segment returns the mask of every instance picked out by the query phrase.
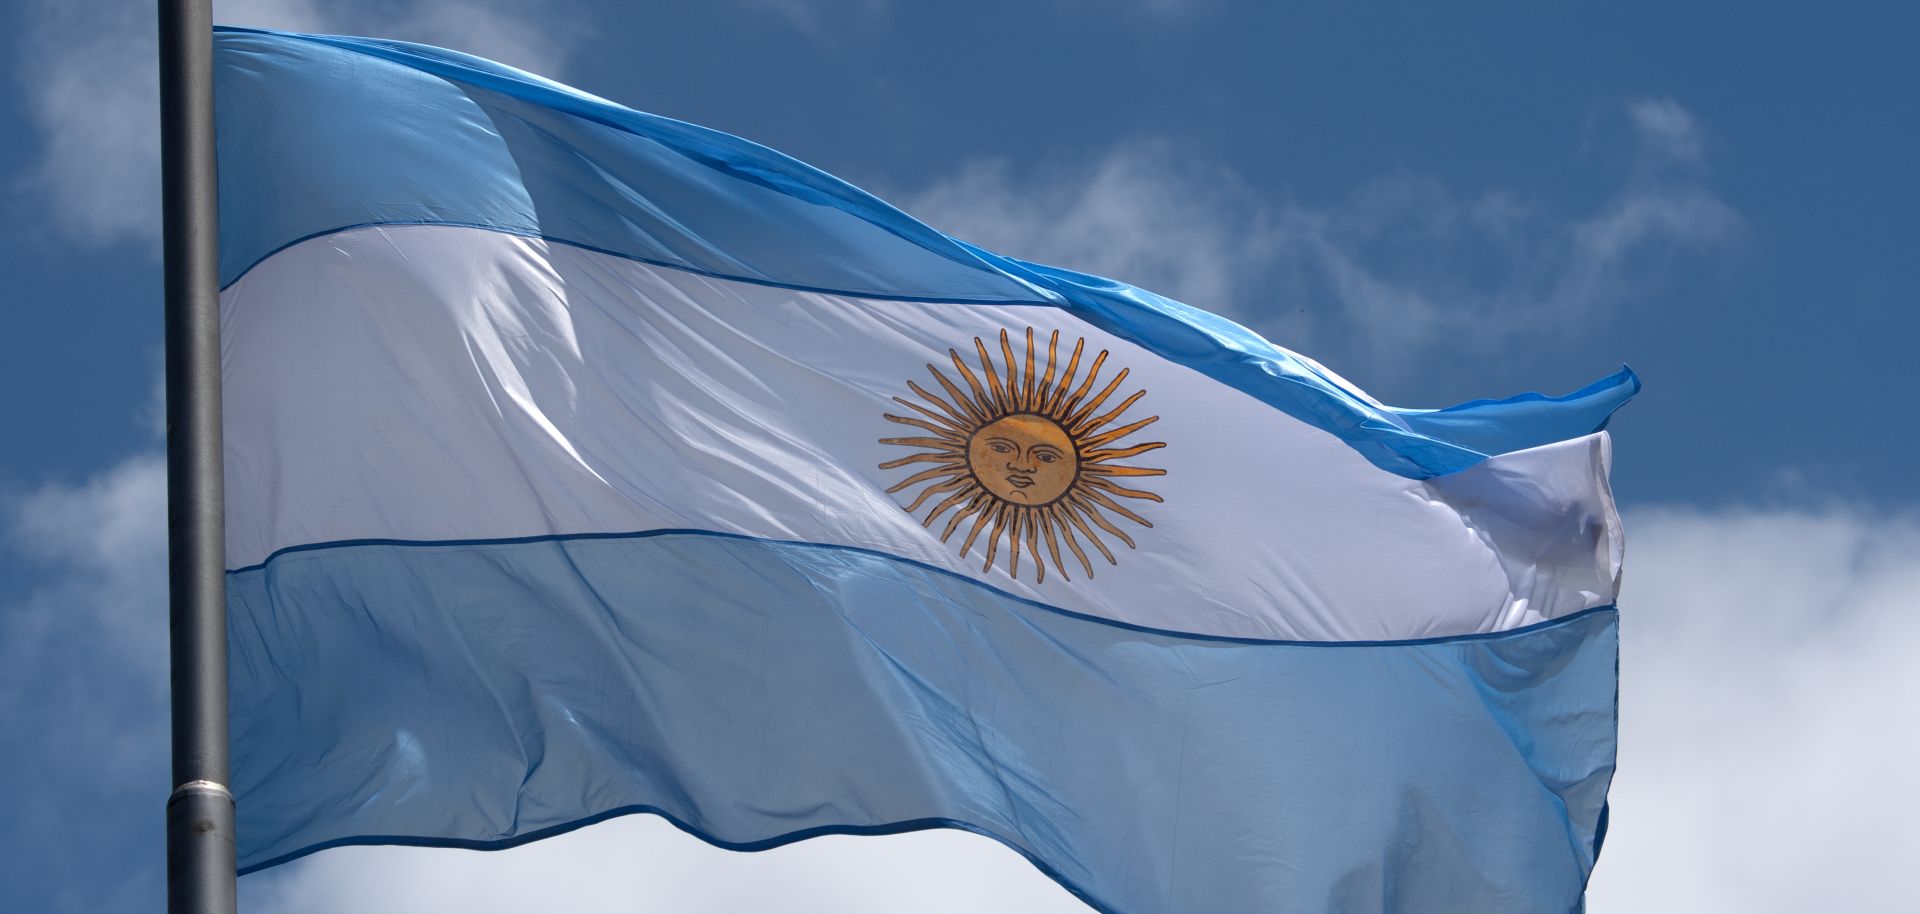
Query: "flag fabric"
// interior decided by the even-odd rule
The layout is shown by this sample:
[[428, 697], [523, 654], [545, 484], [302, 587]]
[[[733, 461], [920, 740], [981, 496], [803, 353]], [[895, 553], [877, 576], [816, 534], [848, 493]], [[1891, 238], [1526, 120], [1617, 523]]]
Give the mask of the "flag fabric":
[[1001, 841], [1099, 911], [1575, 912], [1602, 841], [1616, 730], [1616, 608], [1622, 537], [1609, 492], [1607, 417], [1639, 388], [1627, 370], [1566, 397], [1530, 395], [1430, 411], [1393, 408], [1233, 322], [1123, 283], [1011, 259], [944, 235], [843, 182], [754, 143], [618, 105], [473, 56], [397, 42], [221, 28], [216, 53], [233, 762], [241, 869], [251, 872], [334, 845], [380, 843], [499, 849], [625, 813], [653, 813], [718, 846], [755, 851], [817, 835], [964, 828]]

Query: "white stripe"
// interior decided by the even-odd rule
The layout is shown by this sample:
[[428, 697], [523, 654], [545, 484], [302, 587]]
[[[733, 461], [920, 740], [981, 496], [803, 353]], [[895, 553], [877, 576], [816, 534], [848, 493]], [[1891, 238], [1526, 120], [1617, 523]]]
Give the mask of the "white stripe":
[[[1052, 605], [1150, 627], [1217, 635], [1318, 640], [1400, 639], [1504, 630], [1613, 601], [1619, 538], [1607, 489], [1604, 435], [1497, 458], [1464, 473], [1425, 483], [1379, 471], [1334, 436], [1051, 308], [876, 301], [720, 280], [523, 237], [440, 225], [356, 229], [303, 242], [272, 256], [223, 293], [229, 567], [258, 563], [280, 548], [352, 539], [451, 540], [689, 528], [867, 548], [931, 564]], [[879, 463], [912, 452], [878, 440], [916, 432], [884, 420], [911, 380], [932, 388], [928, 362], [946, 369], [949, 347], [969, 356], [977, 336], [994, 350], [1003, 327], [1020, 339], [1026, 327], [1062, 333], [1062, 361], [1075, 338], [1111, 352], [1102, 379], [1130, 368], [1122, 395], [1148, 390], [1126, 416], [1161, 418], [1124, 442], [1165, 441], [1168, 447], [1125, 461], [1168, 469], [1168, 476], [1125, 481], [1164, 496], [1164, 504], [1127, 502], [1156, 526], [1132, 531], [1138, 549], [1112, 542], [1117, 566], [1098, 558], [1093, 581], [1069, 558], [1071, 581], [981, 570], [981, 541], [967, 559], [904, 510], [885, 489], [915, 469], [880, 471]]]

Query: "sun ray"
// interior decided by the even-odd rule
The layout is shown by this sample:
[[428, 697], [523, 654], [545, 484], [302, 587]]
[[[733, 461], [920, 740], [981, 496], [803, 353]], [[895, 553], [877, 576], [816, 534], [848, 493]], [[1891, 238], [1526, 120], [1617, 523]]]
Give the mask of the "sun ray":
[[1046, 574], [1046, 565], [1039, 547], [1039, 539], [1037, 532], [1039, 513], [1036, 509], [1028, 508], [1022, 508], [1028, 551], [1035, 565], [1036, 577], [1036, 583], [1044, 583]]
[[1044, 411], [1045, 405], [1050, 398], [1052, 389], [1052, 383], [1055, 376], [1059, 330], [1053, 330], [1050, 336], [1047, 348], [1047, 358], [1044, 374], [1039, 383], [1029, 408], [1039, 411]]
[[996, 502], [981, 511], [959, 550], [959, 555], [964, 558], [980, 533], [988, 522], [994, 517], [1003, 506]]
[[935, 467], [918, 473], [890, 487], [886, 490], [888, 494], [893, 494], [903, 489], [919, 483], [942, 477], [961, 476], [972, 477], [964, 467]]
[[[954, 403], [966, 414], [968, 427], [976, 427], [981, 423], [988, 421], [988, 417], [967, 393], [962, 390], [932, 365], [928, 364], [928, 369], [953, 399]], [[910, 380], [909, 387], [915, 387]]]
[[1023, 408], [1019, 402], [1018, 368], [1013, 348], [1010, 343], [1007, 331], [1003, 329], [998, 337], [1004, 361], [1007, 393], [1005, 402], [1010, 410], [1017, 411]]
[[1125, 458], [1165, 447], [1165, 442], [1148, 442], [1119, 449], [1098, 449], [1087, 452], [1082, 455], [1083, 470], [1093, 468], [1087, 465], [1095, 465], [1111, 460]]
[[1018, 580], [1022, 544], [1021, 539], [1022, 525], [1025, 518], [1025, 509], [1017, 507], [1009, 507], [1009, 526], [1007, 536], [1009, 547], [1009, 575]]
[[1035, 342], [1033, 328], [1027, 327], [1025, 340], [1026, 350], [1025, 366], [1021, 382], [1022, 390], [1019, 406], [1022, 410], [1031, 410], [1034, 399], [1035, 387]]
[[883, 414], [886, 420], [919, 428], [941, 437], [950, 439], [956, 443], [964, 443], [966, 435], [953, 430], [916, 418], [899, 416], [891, 414]]
[[879, 465], [881, 469], [893, 469], [915, 463], [924, 463], [928, 462], [949, 463], [964, 467], [967, 463], [965, 456], [954, 452], [924, 452], [910, 455], [885, 462]]
[[1110, 431], [1086, 440], [1084, 446], [1096, 448], [1108, 443], [1121, 439], [1146, 426], [1158, 421], [1158, 415], [1149, 417]]
[[982, 568], [983, 572], [990, 571], [993, 567], [999, 544], [1008, 522], [1008, 516], [1015, 509], [1011, 506], [1003, 503], [995, 509], [993, 526], [987, 541], [985, 561]]
[[1090, 502], [1076, 498], [1072, 503], [1073, 508], [1102, 529], [1124, 542], [1130, 548], [1136, 548], [1134, 543], [1129, 534], [1117, 527], [1102, 514], [1099, 509]]
[[900, 397], [893, 397], [894, 401], [927, 417], [936, 424], [950, 431], [964, 435], [968, 424], [963, 421], [957, 421], [949, 415], [929, 409]]
[[1113, 495], [1129, 498], [1146, 500], [1156, 502], [1163, 502], [1163, 498], [1155, 493], [1123, 487], [1106, 478], [1098, 478], [1087, 480], [1089, 486], [1109, 493]]
[[1124, 477], [1163, 476], [1167, 474], [1166, 469], [1138, 467], [1094, 465], [1090, 466], [1082, 466], [1081, 472], [1088, 475], [1106, 477]]
[[1077, 428], [1085, 417], [1100, 406], [1125, 380], [1131, 369], [1122, 368], [1098, 395], [1080, 406], [1066, 421], [1067, 426]]
[[1088, 578], [1094, 577], [1093, 567], [1074, 536], [1073, 530], [1064, 516], [1066, 512], [1061, 511], [1051, 514], [1051, 526], [1058, 528], [1061, 537], [1066, 543], [1069, 549], [1082, 565]]
[[992, 391], [991, 410], [997, 415], [1003, 415], [1009, 411], [1009, 398], [999, 376], [998, 371], [983, 341], [976, 337], [975, 342], [982, 373]]
[[[981, 384], [978, 378], [955, 351], [950, 349], [949, 352], [954, 364], [973, 393], [974, 404], [982, 416], [981, 423], [983, 425], [997, 415], [994, 401]], [[982, 355], [984, 355], [984, 348], [980, 348]], [[977, 338], [976, 345], [980, 344]]]
[[1066, 367], [1054, 390], [1052, 397], [1045, 406], [1045, 413], [1058, 420], [1062, 412], [1061, 408], [1065, 402], [1077, 371], [1085, 342], [1084, 338], [1077, 340]]
[[938, 526], [940, 542], [949, 544], [964, 525], [967, 529], [957, 548], [963, 560], [984, 537], [982, 574], [999, 567], [1017, 581], [1028, 564], [1035, 585], [1046, 583], [1050, 569], [1061, 582], [1072, 582], [1062, 543], [1090, 580], [1095, 574], [1087, 543], [1112, 566], [1119, 562], [1108, 536], [1134, 550], [1136, 541], [1116, 524], [1117, 517], [1151, 529], [1153, 524], [1120, 501], [1163, 503], [1161, 495], [1120, 482], [1167, 475], [1166, 469], [1132, 466], [1119, 462], [1166, 446], [1162, 441], [1108, 447], [1159, 420], [1156, 415], [1111, 429], [1147, 396], [1145, 388], [1113, 401], [1131, 373], [1125, 366], [1105, 380], [1101, 375], [1111, 352], [1103, 349], [1086, 361], [1087, 338], [1076, 338], [1064, 366], [1060, 358], [1060, 330], [1047, 332], [1042, 366], [1039, 331], [1029, 325], [1017, 345], [1011, 329], [999, 330], [997, 358], [985, 335], [973, 337], [977, 366], [952, 347], [947, 352], [958, 380], [930, 362], [926, 367], [945, 397], [910, 379], [905, 385], [919, 400], [893, 397], [908, 413], [881, 412], [885, 421], [919, 430], [927, 435], [881, 438], [880, 443], [915, 448], [917, 452], [879, 464], [884, 471], [912, 467], [906, 477], [886, 489], [887, 494], [914, 493], [904, 508], [931, 534]]
[[1063, 580], [1071, 580], [1066, 568], [1062, 561], [1058, 542], [1054, 528], [1054, 518], [1046, 513], [1041, 513], [1039, 517], [1039, 527], [1047, 544], [1048, 554]]
[[1056, 413], [1057, 417], [1063, 417], [1073, 411], [1081, 400], [1097, 381], [1102, 366], [1108, 355], [1108, 351], [1103, 350], [1098, 353], [1089, 367], [1087, 376], [1080, 385]]
[[1095, 432], [1123, 414], [1147, 392], [1143, 389], [1134, 393], [1113, 409], [1099, 416], [1085, 421], [1071, 429], [1071, 433], [1077, 437]]
[[1152, 523], [1109, 497], [1098, 488], [1090, 486], [1077, 492], [1075, 496], [1135, 522], [1142, 526], [1152, 528]]
[[981, 511], [990, 503], [991, 497], [983, 491], [974, 493], [970, 501], [950, 519], [940, 538], [942, 542], [947, 542], [963, 521], [967, 518]]
[[[938, 396], [927, 391], [910, 379], [906, 383], [911, 390], [925, 400], [935, 405], [947, 416], [949, 421], [957, 428], [965, 429], [971, 427], [977, 420], [966, 415], [963, 410], [949, 403]], [[938, 377], [938, 372], [929, 364], [927, 368]], [[894, 399], [906, 402], [902, 397]]]
[[976, 496], [980, 490], [975, 484], [962, 487], [934, 506], [927, 515], [923, 523], [923, 527], [930, 528], [939, 517], [950, 508]]
[[961, 477], [947, 482], [931, 486], [923, 490], [919, 494], [906, 509], [910, 513], [915, 511], [931, 496], [973, 484], [971, 477]]
[[1079, 529], [1111, 565], [1117, 565], [1116, 559], [1106, 546], [1101, 538], [1086, 525], [1081, 516], [1084, 511], [1070, 501], [1063, 501], [1061, 514], [1070, 521], [1073, 526]]
[[880, 443], [894, 445], [926, 448], [957, 453], [963, 453], [953, 448], [951, 442], [943, 439], [918, 437], [906, 437], [902, 438], [886, 438], [880, 439]]

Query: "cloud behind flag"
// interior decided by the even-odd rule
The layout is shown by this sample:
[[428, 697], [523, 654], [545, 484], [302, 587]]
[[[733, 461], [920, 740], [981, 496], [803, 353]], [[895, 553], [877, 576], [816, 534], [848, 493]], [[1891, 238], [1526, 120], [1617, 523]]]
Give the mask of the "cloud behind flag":
[[1525, 396], [1434, 411], [1388, 408], [1321, 367], [1218, 317], [1114, 281], [1014, 260], [945, 236], [846, 184], [753, 143], [622, 107], [492, 63], [415, 44], [227, 29], [216, 34], [234, 754], [241, 866], [251, 871], [341, 843], [505, 847], [622, 813], [653, 812], [717, 845], [757, 850], [820, 834], [960, 827], [1001, 840], [1099, 910], [1576, 910], [1599, 848], [1613, 751], [1619, 525], [1608, 490], [1606, 417], [1639, 387], [1626, 371], [1565, 397]]

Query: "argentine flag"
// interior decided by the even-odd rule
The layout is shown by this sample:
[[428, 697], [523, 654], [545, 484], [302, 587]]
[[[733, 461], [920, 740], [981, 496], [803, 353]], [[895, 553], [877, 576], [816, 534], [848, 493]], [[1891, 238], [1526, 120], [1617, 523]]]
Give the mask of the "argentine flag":
[[401, 42], [223, 29], [215, 35], [233, 772], [243, 873], [347, 843], [503, 848], [627, 813], [651, 813], [726, 849], [760, 850], [818, 835], [960, 828], [997, 839], [1101, 912], [1576, 912], [1600, 847], [1616, 750], [1616, 608], [1622, 539], [1608, 484], [1607, 417], [1639, 387], [1626, 370], [1567, 397], [1529, 395], [1438, 410], [1395, 409], [1235, 323], [1120, 282], [1011, 259], [941, 234], [845, 183], [752, 142], [624, 107], [482, 59]]

